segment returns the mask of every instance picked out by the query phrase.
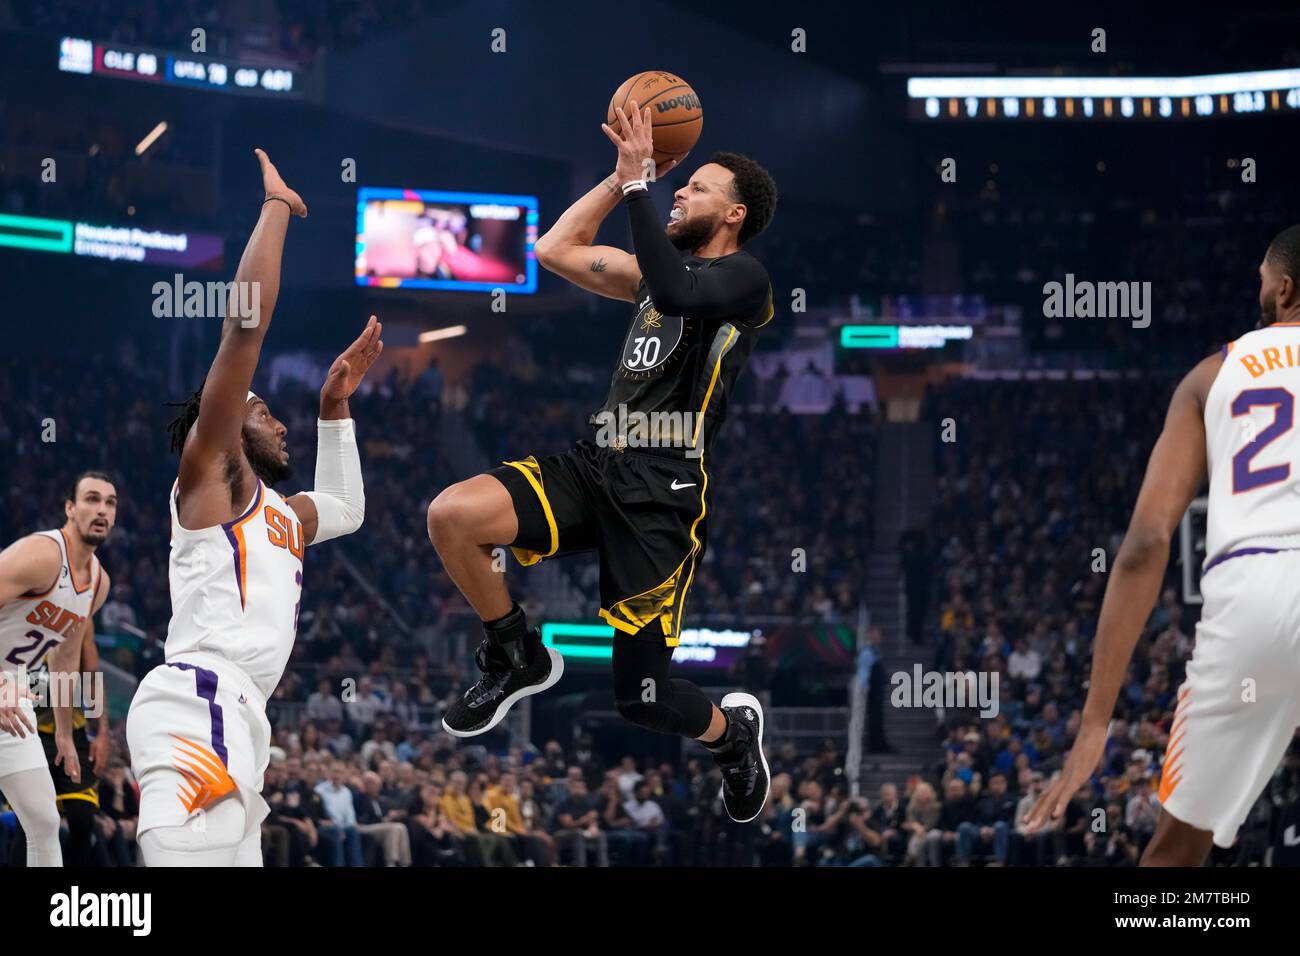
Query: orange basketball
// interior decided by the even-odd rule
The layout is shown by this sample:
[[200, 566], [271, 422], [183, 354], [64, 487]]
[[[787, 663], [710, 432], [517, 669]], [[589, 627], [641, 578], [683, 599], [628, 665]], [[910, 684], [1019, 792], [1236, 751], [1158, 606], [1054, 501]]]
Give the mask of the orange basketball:
[[633, 76], [620, 85], [611, 98], [607, 113], [607, 124], [617, 132], [622, 132], [614, 109], [621, 106], [626, 116], [634, 99], [641, 108], [650, 107], [652, 120], [653, 158], [657, 165], [672, 159], [680, 160], [694, 147], [701, 134], [703, 117], [700, 99], [691, 86], [681, 78], [665, 71], [644, 71]]

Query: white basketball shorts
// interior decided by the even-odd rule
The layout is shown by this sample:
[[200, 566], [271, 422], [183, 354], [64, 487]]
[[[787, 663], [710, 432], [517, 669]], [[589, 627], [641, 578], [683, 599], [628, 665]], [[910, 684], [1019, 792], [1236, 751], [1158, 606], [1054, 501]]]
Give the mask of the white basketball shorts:
[[32, 729], [24, 738], [0, 730], [0, 778], [16, 773], [32, 769], [47, 768], [48, 764], [41, 740], [35, 729], [37, 723], [32, 702], [26, 698], [21, 698], [20, 706], [27, 717]]
[[245, 835], [258, 829], [270, 810], [260, 794], [268, 761], [271, 730], [265, 711], [265, 701], [252, 682], [239, 668], [212, 654], [184, 653], [147, 673], [137, 689], [127, 717], [127, 736], [133, 770], [141, 788], [138, 833], [157, 827], [201, 825], [196, 819], [219, 800], [239, 800], [245, 808]]
[[1208, 565], [1202, 579], [1203, 615], [1197, 627], [1194, 651], [1182, 686], [1161, 774], [1159, 800], [1175, 818], [1196, 828], [1212, 831], [1215, 844], [1228, 848], [1288, 748], [1300, 719], [1300, 601], [1296, 600], [1295, 582], [1300, 579], [1300, 550], [1240, 549]]

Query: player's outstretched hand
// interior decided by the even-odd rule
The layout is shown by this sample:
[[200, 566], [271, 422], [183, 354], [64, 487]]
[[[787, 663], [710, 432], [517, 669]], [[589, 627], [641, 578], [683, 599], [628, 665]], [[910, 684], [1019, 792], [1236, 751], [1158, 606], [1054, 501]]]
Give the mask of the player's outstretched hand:
[[68, 778], [74, 783], [80, 783], [80, 764], [74, 741], [71, 732], [61, 734], [56, 733], [55, 737], [56, 745], [56, 755], [55, 762], [56, 766], [61, 766]]
[[373, 314], [362, 333], [331, 365], [321, 391], [322, 399], [337, 401], [345, 400], [353, 394], [367, 372], [383, 351], [382, 325]]
[[28, 733], [35, 733], [36, 730], [30, 718], [21, 706], [22, 699], [30, 697], [30, 692], [6, 676], [4, 672], [0, 670], [0, 732], [7, 733], [24, 739]]
[[1077, 734], [1064, 768], [1054, 779], [1037, 801], [1026, 818], [1026, 831], [1032, 834], [1055, 819], [1061, 817], [1073, 796], [1092, 775], [1103, 757], [1107, 737], [1108, 725], [1099, 726], [1084, 724]]
[[257, 147], [254, 151], [261, 166], [265, 199], [276, 198], [284, 200], [288, 203], [292, 214], [304, 218], [308, 215], [307, 207], [297, 192], [288, 187], [264, 150]]
[[615, 174], [620, 187], [634, 181], [654, 179], [659, 173], [653, 160], [653, 146], [651, 112], [650, 107], [640, 109], [633, 99], [629, 104], [629, 112], [625, 113], [622, 107], [616, 107], [616, 114], [619, 121], [619, 132], [615, 132], [608, 124], [601, 123], [602, 130], [617, 148], [618, 152]]

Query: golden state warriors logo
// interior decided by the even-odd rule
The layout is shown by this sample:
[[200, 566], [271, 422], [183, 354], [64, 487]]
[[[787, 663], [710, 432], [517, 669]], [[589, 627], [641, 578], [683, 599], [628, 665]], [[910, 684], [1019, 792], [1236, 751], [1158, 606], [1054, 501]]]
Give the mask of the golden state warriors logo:
[[652, 305], [647, 295], [641, 302], [638, 313], [629, 330], [622, 356], [622, 365], [627, 372], [637, 374], [647, 373], [663, 365], [669, 358], [680, 343], [683, 335], [684, 321], [681, 316], [665, 316]]

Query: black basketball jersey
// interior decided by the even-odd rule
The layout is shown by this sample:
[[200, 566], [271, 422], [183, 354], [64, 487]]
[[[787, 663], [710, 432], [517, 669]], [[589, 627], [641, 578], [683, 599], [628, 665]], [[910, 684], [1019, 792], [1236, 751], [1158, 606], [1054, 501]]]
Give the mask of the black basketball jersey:
[[696, 458], [709, 447], [725, 417], [733, 386], [755, 344], [758, 331], [771, 320], [774, 311], [771, 287], [765, 268], [744, 250], [716, 259], [683, 256], [686, 270], [717, 270], [726, 307], [713, 307], [708, 320], [690, 315], [665, 315], [656, 308], [643, 278], [638, 288], [633, 314], [604, 406], [590, 420], [597, 429], [597, 442], [619, 449], [645, 447], [668, 448]]

